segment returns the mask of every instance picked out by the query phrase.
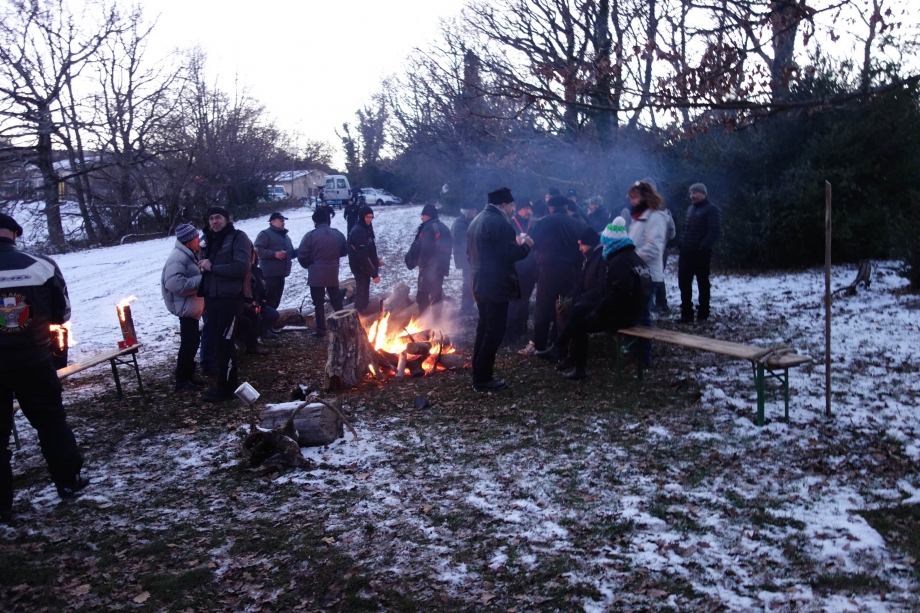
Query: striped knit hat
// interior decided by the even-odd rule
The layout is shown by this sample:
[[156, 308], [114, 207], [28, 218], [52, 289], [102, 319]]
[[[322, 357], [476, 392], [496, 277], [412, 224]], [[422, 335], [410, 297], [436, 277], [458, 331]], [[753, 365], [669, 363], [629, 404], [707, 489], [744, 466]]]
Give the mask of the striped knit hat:
[[618, 239], [628, 238], [627, 230], [626, 229], [624, 217], [617, 216], [612, 222], [607, 225], [602, 234], [602, 237], [612, 241]]

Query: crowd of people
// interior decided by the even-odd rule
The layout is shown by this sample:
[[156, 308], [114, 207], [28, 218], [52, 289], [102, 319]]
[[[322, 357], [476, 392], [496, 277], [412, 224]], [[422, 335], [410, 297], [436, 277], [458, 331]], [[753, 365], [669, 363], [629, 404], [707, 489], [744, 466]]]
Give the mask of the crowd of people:
[[[554, 362], [568, 380], [588, 377], [588, 334], [651, 323], [651, 310], [668, 311], [664, 280], [669, 242], [676, 237], [675, 223], [662, 198], [649, 181], [637, 181], [627, 192], [630, 206], [613, 219], [600, 197], [589, 198], [586, 214], [579, 206], [573, 188], [564, 196], [555, 188], [548, 189], [543, 203], [516, 202], [508, 187], [492, 191], [484, 208], [468, 203], [450, 228], [440, 220], [437, 206], [426, 205], [404, 261], [409, 270], [418, 269], [417, 303], [422, 314], [444, 301], [443, 284], [452, 260], [463, 276], [460, 314], [478, 314], [472, 362], [473, 389], [482, 392], [504, 389], [508, 383], [494, 376], [495, 357], [501, 344], [518, 342], [527, 335], [531, 296], [536, 292], [532, 340], [522, 352]], [[230, 212], [216, 205], [207, 211], [203, 236], [189, 223], [175, 229], [176, 242], [162, 270], [161, 289], [166, 308], [179, 319], [180, 343], [175, 368], [176, 391], [200, 391], [204, 383], [196, 377], [196, 354], [200, 354], [200, 372], [215, 379], [201, 399], [209, 403], [231, 399], [238, 384], [238, 349], [253, 354], [268, 353], [259, 341], [271, 338], [294, 257], [306, 271], [315, 311], [315, 336], [325, 336], [325, 298], [335, 311], [344, 307], [339, 285], [340, 260], [346, 256], [355, 282], [354, 309], [367, 310], [371, 283], [379, 283], [383, 260], [378, 256], [371, 208], [363, 205], [347, 210], [347, 236], [330, 226], [331, 210], [319, 205], [311, 216], [315, 228], [305, 234], [295, 250], [282, 214], [273, 212], [254, 242], [233, 224]], [[15, 244], [23, 230], [12, 217], [0, 213], [0, 442], [0, 522], [10, 521], [13, 496], [9, 441], [13, 427], [13, 397], [37, 432], [43, 454], [60, 498], [73, 497], [90, 483], [81, 472], [83, 461], [63, 410], [59, 378], [51, 359], [49, 325], [67, 322], [71, 311], [66, 284], [59, 268], [50, 258], [21, 252]], [[710, 268], [712, 251], [721, 233], [721, 210], [708, 200], [707, 187], [700, 183], [689, 186], [690, 202], [679, 239], [678, 283], [681, 296], [681, 323], [710, 318]], [[651, 344], [646, 342], [634, 358], [651, 365]], [[698, 283], [698, 306], [692, 305], [692, 280]]]
[[[660, 194], [649, 181], [637, 181], [627, 192], [629, 207], [612, 220], [599, 195], [588, 199], [587, 214], [578, 206], [576, 190], [570, 189], [564, 197], [557, 188], [549, 187], [539, 211], [528, 199], [517, 202], [506, 187], [489, 193], [486, 208], [477, 214], [472, 206], [461, 210], [461, 217], [455, 222], [454, 243], [462, 232], [466, 234], [466, 258], [455, 252], [459, 268], [464, 271], [464, 281], [479, 311], [473, 362], [473, 388], [481, 392], [507, 388], [506, 381], [493, 377], [495, 354], [502, 343], [514, 343], [526, 335], [531, 295], [536, 292], [533, 317], [533, 338], [521, 352], [554, 362], [568, 380], [587, 378], [588, 334], [640, 325], [652, 325], [652, 311], [668, 312], [664, 278], [669, 244], [677, 235], [675, 223]], [[713, 247], [721, 234], [721, 210], [709, 201], [706, 186], [698, 183], [689, 187], [689, 205], [679, 242], [679, 280], [682, 324], [709, 319], [710, 313], [709, 271]], [[651, 341], [643, 341], [634, 359], [650, 367], [652, 356]], [[700, 290], [697, 309], [692, 304], [692, 282], [695, 277]]]

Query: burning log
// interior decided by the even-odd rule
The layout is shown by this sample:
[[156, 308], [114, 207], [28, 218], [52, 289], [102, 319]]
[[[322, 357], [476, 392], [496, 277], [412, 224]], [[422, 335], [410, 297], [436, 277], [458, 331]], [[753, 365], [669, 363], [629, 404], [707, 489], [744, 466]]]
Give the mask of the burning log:
[[463, 355], [459, 353], [454, 353], [446, 354], [442, 353], [438, 358], [438, 362], [443, 366], [449, 370], [462, 370], [466, 362], [466, 361]]
[[409, 376], [414, 377], [421, 377], [425, 376], [426, 372], [424, 368], [424, 363], [427, 358], [427, 355], [412, 358], [406, 360], [405, 368], [408, 372]]
[[135, 345], [137, 337], [130, 306], [131, 301], [136, 300], [136, 296], [131, 296], [120, 301], [116, 306], [120, 325], [123, 336], [123, 343], [119, 343], [119, 348], [123, 344], [129, 347]]
[[[402, 330], [408, 326], [413, 319], [417, 319], [419, 316], [419, 308], [417, 303], [412, 303], [410, 306], [397, 312], [391, 313], [389, 323], [389, 329], [394, 330]], [[415, 340], [420, 340], [416, 338]]]
[[353, 309], [346, 309], [335, 313], [326, 320], [326, 327], [330, 332], [329, 336], [328, 355], [325, 370], [324, 389], [328, 391], [345, 387], [354, 387], [363, 380], [370, 368], [375, 374], [379, 371], [381, 359], [368, 341], [367, 334], [362, 325], [357, 311]]
[[396, 373], [397, 377], [401, 379], [404, 378], [406, 368], [407, 360], [407, 355], [405, 351], [404, 351], [399, 354], [399, 358]]
[[406, 347], [406, 353], [410, 355], [428, 355], [432, 348], [432, 344], [427, 342], [409, 342]]
[[404, 283], [399, 283], [392, 291], [388, 297], [384, 301], [383, 310], [391, 313], [400, 311], [412, 305], [412, 302], [409, 296], [410, 292], [409, 286]]
[[393, 353], [382, 350], [377, 350], [378, 355], [394, 370], [396, 369], [400, 358], [398, 354]]

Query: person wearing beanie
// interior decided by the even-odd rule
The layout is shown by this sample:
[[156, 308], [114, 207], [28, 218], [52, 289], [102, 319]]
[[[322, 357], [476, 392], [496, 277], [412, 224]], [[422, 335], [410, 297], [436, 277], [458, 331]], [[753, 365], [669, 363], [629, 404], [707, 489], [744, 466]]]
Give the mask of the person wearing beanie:
[[199, 321], [204, 310], [204, 298], [197, 296], [202, 277], [198, 265], [200, 236], [197, 229], [189, 224], [180, 224], [175, 230], [176, 242], [167, 259], [161, 274], [161, 294], [168, 311], [179, 319], [180, 335], [180, 343], [175, 370], [175, 391], [196, 391], [200, 389], [200, 382], [194, 379], [195, 357], [200, 343]]
[[364, 206], [359, 209], [359, 219], [347, 237], [349, 265], [356, 282], [354, 308], [361, 312], [367, 309], [369, 302], [369, 288], [371, 280], [375, 283], [380, 283], [379, 268], [385, 265], [383, 260], [378, 257], [373, 226], [374, 213], [370, 206]]
[[479, 392], [495, 391], [506, 388], [508, 383], [494, 377], [494, 364], [496, 355], [506, 332], [509, 302], [521, 298], [520, 287], [514, 264], [527, 256], [534, 242], [529, 236], [519, 237], [509, 221], [514, 212], [514, 198], [509, 188], [501, 188], [488, 194], [488, 206], [471, 221], [468, 231], [468, 249], [471, 273], [471, 285], [479, 315], [474, 346], [472, 367], [473, 389]]
[[588, 226], [590, 225], [587, 218], [578, 206], [577, 201], [573, 198], [567, 199], [566, 208], [568, 215], [578, 219], [583, 225]]
[[202, 334], [202, 357], [203, 371], [213, 362], [215, 366], [216, 383], [201, 399], [206, 402], [219, 402], [231, 399], [238, 384], [238, 360], [233, 338], [237, 320], [241, 316], [245, 298], [251, 298], [251, 264], [253, 244], [245, 232], [235, 229], [226, 210], [216, 206], [210, 208], [205, 231], [206, 245], [203, 257], [198, 263], [202, 276], [197, 295], [203, 297], [205, 304], [205, 322]]
[[[521, 289], [521, 297], [509, 304], [508, 320], [504, 343], [509, 345], [519, 342], [521, 338], [527, 334], [531, 298], [536, 285], [537, 277], [537, 268], [535, 254], [532, 249], [525, 258], [516, 262], [515, 266]], [[533, 207], [529, 200], [525, 199], [516, 203], [516, 211], [511, 220], [513, 228], [519, 237], [529, 235], [533, 225], [532, 221]]]
[[709, 278], [713, 247], [721, 236], [722, 226], [722, 216], [720, 208], [709, 201], [707, 187], [701, 183], [694, 183], [689, 190], [690, 205], [685, 216], [679, 241], [678, 282], [681, 295], [681, 323], [691, 323], [695, 320], [692, 299], [692, 288], [694, 276], [697, 280], [699, 305], [696, 314], [697, 320], [704, 321], [710, 317], [710, 304], [711, 286]]
[[610, 214], [603, 204], [603, 200], [601, 196], [592, 196], [588, 202], [588, 212], [586, 216], [588, 225], [598, 233], [602, 232], [610, 220]]
[[551, 186], [547, 190], [545, 197], [545, 202], [548, 203], [550, 199], [561, 195], [559, 189]]
[[578, 239], [587, 226], [574, 217], [567, 214], [570, 201], [560, 195], [549, 199], [548, 206], [550, 214], [534, 225], [530, 233], [534, 241], [535, 257], [538, 270], [534, 324], [534, 348], [538, 351], [546, 349], [548, 342], [556, 337], [558, 330], [556, 324], [556, 302], [559, 296], [569, 296], [573, 291], [584, 259], [578, 247]]
[[651, 275], [646, 264], [635, 252], [635, 245], [626, 232], [625, 219], [618, 217], [605, 228], [600, 237], [603, 256], [606, 266], [605, 288], [596, 303], [581, 302], [574, 305], [556, 343], [546, 351], [538, 352], [536, 356], [556, 362], [570, 351], [574, 362], [574, 369], [565, 373], [565, 379], [578, 380], [588, 377], [587, 366], [589, 351], [588, 335], [595, 332], [614, 331], [636, 325], [643, 307], [648, 302], [652, 289]]
[[310, 297], [313, 301], [315, 328], [312, 336], [322, 337], [326, 336], [326, 294], [333, 311], [342, 311], [342, 294], [339, 288], [339, 260], [348, 254], [348, 241], [342, 233], [329, 226], [329, 216], [321, 207], [313, 212], [313, 229], [306, 233], [297, 248], [297, 260], [307, 271], [307, 283], [310, 287]]
[[[628, 229], [629, 236], [635, 244], [636, 252], [649, 267], [653, 284], [664, 284], [663, 267], [663, 255], [666, 249], [668, 238], [668, 217], [663, 198], [648, 181], [638, 181], [626, 192], [630, 203], [632, 222]], [[641, 358], [645, 367], [650, 366], [652, 342], [643, 338], [640, 342], [642, 353]], [[639, 321], [640, 325], [651, 327], [651, 299], [649, 304], [644, 308]]]
[[62, 403], [62, 387], [49, 350], [49, 325], [63, 324], [70, 319], [71, 312], [66, 283], [58, 266], [50, 258], [20, 251], [16, 245], [17, 238], [23, 234], [23, 229], [12, 217], [0, 213], [0, 276], [4, 277], [0, 291], [0, 303], [3, 307], [0, 340], [0, 464], [0, 524], [9, 524], [13, 519], [13, 477], [11, 465], [12, 453], [8, 448], [13, 426], [13, 396], [17, 398], [24, 416], [37, 431], [42, 452], [59, 497], [63, 499], [73, 498], [90, 483], [89, 479], [81, 474], [83, 460], [73, 433], [67, 422]]
[[577, 203], [577, 190], [573, 188], [569, 188], [566, 194], [566, 198], [571, 201]]
[[285, 287], [286, 279], [291, 273], [292, 262], [294, 255], [294, 248], [288, 231], [285, 227], [286, 218], [280, 212], [275, 212], [270, 215], [269, 226], [258, 234], [254, 243], [254, 247], [260, 262], [260, 266], [266, 285], [266, 303], [274, 309], [278, 309]]
[[475, 305], [470, 280], [470, 270], [467, 243], [467, 232], [472, 219], [478, 214], [477, 207], [473, 204], [469, 203], [462, 206], [460, 210], [460, 216], [455, 220], [450, 228], [453, 242], [453, 254], [455, 267], [463, 274], [463, 281], [460, 311], [461, 316], [471, 316], [476, 313]]
[[424, 313], [432, 306], [443, 301], [443, 280], [449, 273], [452, 244], [452, 236], [449, 228], [439, 220], [438, 208], [432, 204], [426, 204], [421, 211], [421, 224], [418, 228], [412, 243], [404, 258], [407, 267], [410, 271], [418, 267], [419, 271], [416, 299], [420, 315]]

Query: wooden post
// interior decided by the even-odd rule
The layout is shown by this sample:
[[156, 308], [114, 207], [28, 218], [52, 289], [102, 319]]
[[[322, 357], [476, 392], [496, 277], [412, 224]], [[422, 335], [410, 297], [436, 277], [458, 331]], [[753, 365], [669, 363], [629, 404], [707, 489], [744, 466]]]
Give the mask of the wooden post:
[[832, 214], [832, 190], [830, 182], [825, 182], [826, 199], [825, 222], [825, 335], [825, 368], [826, 402], [825, 413], [827, 417], [832, 416], [831, 401], [831, 367], [832, 363], [831, 348], [831, 306], [832, 302], [831, 281], [831, 262]]

